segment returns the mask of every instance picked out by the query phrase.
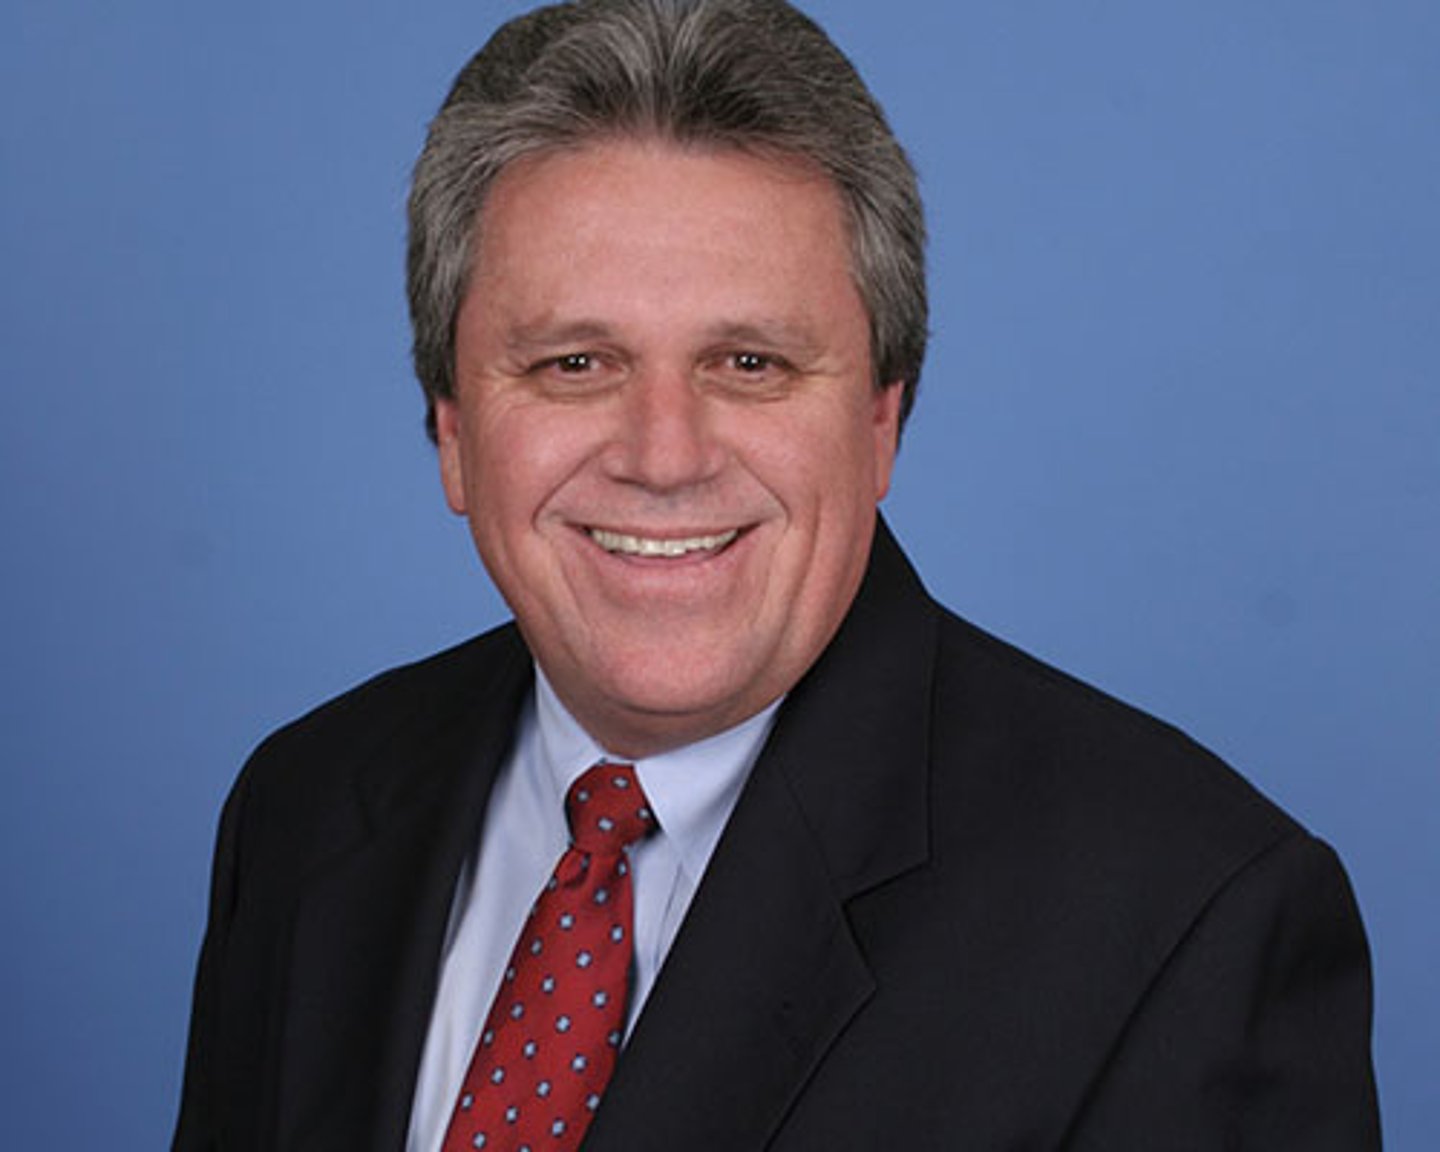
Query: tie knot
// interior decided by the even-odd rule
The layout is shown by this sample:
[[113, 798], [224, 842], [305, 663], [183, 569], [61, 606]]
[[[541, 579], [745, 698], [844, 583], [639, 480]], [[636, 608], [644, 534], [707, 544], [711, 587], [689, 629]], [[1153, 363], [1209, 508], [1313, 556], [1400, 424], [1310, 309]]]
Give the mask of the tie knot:
[[632, 765], [602, 762], [589, 769], [571, 785], [566, 797], [566, 811], [573, 843], [581, 852], [619, 855], [625, 846], [650, 834], [658, 826]]

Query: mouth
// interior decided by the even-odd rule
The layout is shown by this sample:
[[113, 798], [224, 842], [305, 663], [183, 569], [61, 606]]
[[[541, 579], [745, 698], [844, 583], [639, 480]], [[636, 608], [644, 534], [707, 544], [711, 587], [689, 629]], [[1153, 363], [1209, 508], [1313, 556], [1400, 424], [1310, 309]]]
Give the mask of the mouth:
[[606, 552], [615, 555], [649, 559], [675, 559], [701, 553], [716, 553], [731, 544], [740, 534], [740, 529], [732, 529], [719, 533], [679, 537], [654, 537], [634, 535], [593, 527], [586, 529], [590, 539]]

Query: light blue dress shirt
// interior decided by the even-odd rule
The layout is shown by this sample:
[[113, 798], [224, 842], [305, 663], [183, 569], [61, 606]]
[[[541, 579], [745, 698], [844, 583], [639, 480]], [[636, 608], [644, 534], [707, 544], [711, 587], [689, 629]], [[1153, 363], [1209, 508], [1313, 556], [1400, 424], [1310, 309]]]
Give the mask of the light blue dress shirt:
[[[604, 751], [567, 711], [537, 667], [535, 692], [520, 715], [514, 751], [499, 773], [487, 807], [480, 844], [457, 883], [438, 988], [412, 1105], [407, 1152], [438, 1152], [472, 1052], [510, 953], [530, 908], [569, 841], [563, 799], [570, 784], [599, 759], [623, 760]], [[690, 746], [632, 762], [660, 827], [658, 833], [630, 848], [635, 912], [634, 981], [626, 1031], [633, 1027], [773, 721], [779, 701], [738, 726]]]

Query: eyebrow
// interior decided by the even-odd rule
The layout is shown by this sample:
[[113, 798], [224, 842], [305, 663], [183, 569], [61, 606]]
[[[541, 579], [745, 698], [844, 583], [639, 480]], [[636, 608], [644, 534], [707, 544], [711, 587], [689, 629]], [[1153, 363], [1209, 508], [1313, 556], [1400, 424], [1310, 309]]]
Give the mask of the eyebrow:
[[513, 352], [525, 352], [552, 348], [557, 345], [609, 340], [613, 338], [613, 328], [600, 321], [583, 319], [558, 324], [543, 320], [516, 325], [506, 334], [505, 341], [506, 347]]
[[709, 329], [709, 339], [713, 342], [740, 345], [752, 345], [762, 348], [781, 348], [794, 355], [801, 356], [817, 353], [821, 347], [808, 326], [780, 319], [768, 320], [761, 323], [731, 322], [719, 324]]
[[[724, 321], [711, 325], [704, 330], [703, 339], [707, 344], [722, 344], [761, 349], [780, 349], [797, 358], [818, 355], [822, 346], [808, 325], [777, 318], [759, 322], [741, 321]], [[550, 350], [563, 345], [579, 345], [620, 339], [612, 325], [600, 320], [584, 318], [556, 323], [545, 319], [516, 324], [505, 335], [505, 345], [510, 352], [521, 355]]]

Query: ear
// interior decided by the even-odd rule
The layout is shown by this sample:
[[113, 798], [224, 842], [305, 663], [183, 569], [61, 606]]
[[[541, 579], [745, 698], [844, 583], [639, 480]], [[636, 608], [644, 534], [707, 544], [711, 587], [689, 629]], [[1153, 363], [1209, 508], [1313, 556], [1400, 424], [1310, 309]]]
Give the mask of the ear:
[[904, 382], [896, 381], [876, 390], [873, 399], [874, 404], [873, 421], [875, 477], [875, 498], [877, 503], [884, 499], [889, 490], [893, 468], [898, 449], [900, 410], [904, 392]]
[[448, 507], [456, 514], [465, 515], [466, 507], [460, 409], [456, 399], [442, 397], [435, 400], [435, 418], [438, 460], [442, 485]]

